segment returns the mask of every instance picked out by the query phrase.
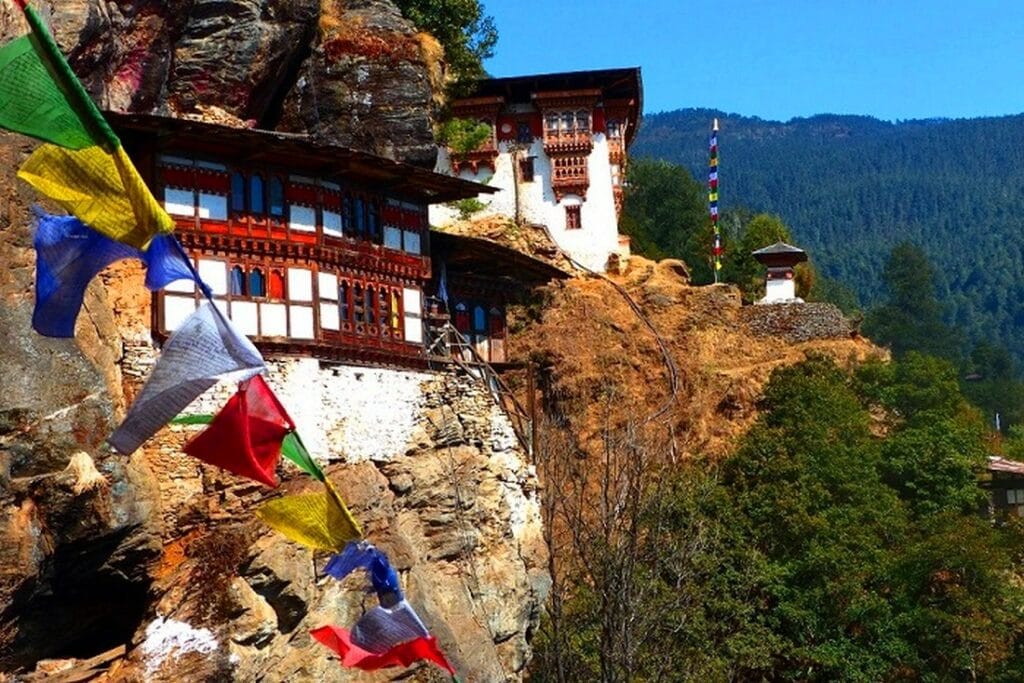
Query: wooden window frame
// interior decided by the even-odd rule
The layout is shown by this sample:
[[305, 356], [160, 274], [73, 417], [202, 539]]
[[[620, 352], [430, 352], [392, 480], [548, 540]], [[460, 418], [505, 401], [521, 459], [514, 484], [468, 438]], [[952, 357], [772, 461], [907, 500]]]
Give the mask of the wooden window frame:
[[582, 218], [581, 205], [577, 204], [565, 205], [565, 230], [582, 230]]

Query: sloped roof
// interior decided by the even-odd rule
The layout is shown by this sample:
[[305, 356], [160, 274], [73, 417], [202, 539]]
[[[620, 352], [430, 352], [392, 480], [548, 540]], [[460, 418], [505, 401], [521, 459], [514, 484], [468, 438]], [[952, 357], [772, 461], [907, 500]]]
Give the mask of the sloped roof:
[[806, 255], [805, 251], [781, 241], [779, 241], [771, 245], [754, 251], [753, 250], [752, 255], [787, 254], [802, 254]]
[[462, 272], [494, 277], [506, 277], [532, 286], [542, 284], [554, 279], [564, 279], [570, 277], [569, 273], [545, 261], [489, 239], [481, 237], [431, 230], [431, 250], [435, 261], [444, 261], [451, 272]]
[[987, 468], [990, 472], [1003, 472], [1024, 475], [1024, 462], [1015, 461], [996, 456], [989, 456]]
[[156, 135], [159, 147], [209, 155], [220, 160], [272, 164], [328, 179], [384, 186], [393, 194], [435, 203], [475, 197], [482, 193], [494, 193], [498, 188], [432, 172], [422, 168], [341, 146], [321, 143], [306, 135], [236, 127], [203, 121], [152, 115], [109, 112], [104, 114], [129, 148], [132, 140]]
[[783, 242], [779, 241], [769, 246], [753, 251], [752, 256], [761, 263], [770, 267], [781, 267], [793, 265], [800, 262], [808, 260], [807, 253], [803, 250]]
[[473, 97], [503, 97], [509, 103], [529, 103], [534, 92], [567, 91], [600, 88], [605, 100], [630, 100], [633, 104], [631, 115], [633, 119], [627, 129], [627, 144], [631, 142], [641, 122], [643, 107], [643, 87], [640, 67], [617, 68], [529, 75], [483, 79], [477, 82], [472, 89]]

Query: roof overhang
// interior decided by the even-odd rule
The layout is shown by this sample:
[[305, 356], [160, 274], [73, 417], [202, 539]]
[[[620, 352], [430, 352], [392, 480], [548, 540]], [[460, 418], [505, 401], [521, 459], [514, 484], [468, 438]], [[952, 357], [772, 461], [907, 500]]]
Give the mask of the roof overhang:
[[988, 460], [987, 470], [991, 472], [1001, 472], [1015, 474], [1024, 476], [1024, 463], [1006, 459], [996, 456], [990, 456]]
[[155, 141], [157, 149], [206, 156], [228, 163], [274, 165], [302, 174], [313, 175], [329, 180], [373, 186], [395, 196], [431, 203], [441, 203], [496, 192], [497, 188], [429, 171], [422, 168], [341, 146], [320, 143], [306, 135], [234, 127], [193, 120], [152, 115], [105, 112], [106, 117], [130, 149], [132, 142]]
[[444, 263], [450, 273], [462, 273], [516, 280], [530, 286], [545, 284], [551, 280], [570, 278], [570, 274], [553, 265], [514, 249], [484, 238], [452, 234], [432, 229], [431, 234], [431, 250], [434, 263]]
[[629, 124], [627, 128], [627, 144], [631, 144], [642, 120], [643, 98], [641, 67], [620, 68], [555, 73], [484, 79], [477, 82], [472, 91], [473, 98], [503, 97], [508, 104], [524, 104], [534, 102], [534, 94], [575, 92], [593, 90], [598, 90], [605, 101], [612, 100], [629, 103]]
[[757, 261], [770, 268], [784, 268], [793, 267], [797, 264], [808, 260], [807, 253], [803, 250], [780, 241], [750, 253]]

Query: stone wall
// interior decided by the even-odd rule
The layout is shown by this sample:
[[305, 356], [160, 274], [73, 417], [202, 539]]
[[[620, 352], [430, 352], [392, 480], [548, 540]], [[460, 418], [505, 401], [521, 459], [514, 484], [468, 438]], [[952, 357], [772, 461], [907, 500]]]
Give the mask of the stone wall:
[[856, 329], [837, 307], [831, 303], [795, 303], [761, 304], [742, 307], [740, 317], [754, 336], [761, 337], [780, 337], [792, 343], [826, 339], [848, 339], [856, 333]]

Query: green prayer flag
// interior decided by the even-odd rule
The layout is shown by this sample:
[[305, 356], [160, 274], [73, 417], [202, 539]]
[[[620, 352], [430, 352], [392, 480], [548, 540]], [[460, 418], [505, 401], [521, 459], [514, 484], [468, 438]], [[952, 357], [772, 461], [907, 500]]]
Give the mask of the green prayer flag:
[[302, 442], [297, 433], [293, 431], [288, 434], [285, 438], [282, 445], [282, 455], [296, 465], [303, 471], [320, 481], [325, 481], [325, 475], [308, 452]]
[[170, 424], [196, 425], [197, 424], [208, 424], [212, 423], [214, 416], [211, 414], [197, 414], [193, 415], [180, 415], [170, 420]]
[[72, 149], [82, 149], [97, 144], [41, 60], [33, 44], [33, 36], [25, 35], [10, 42], [0, 49], [0, 127], [11, 130]]

